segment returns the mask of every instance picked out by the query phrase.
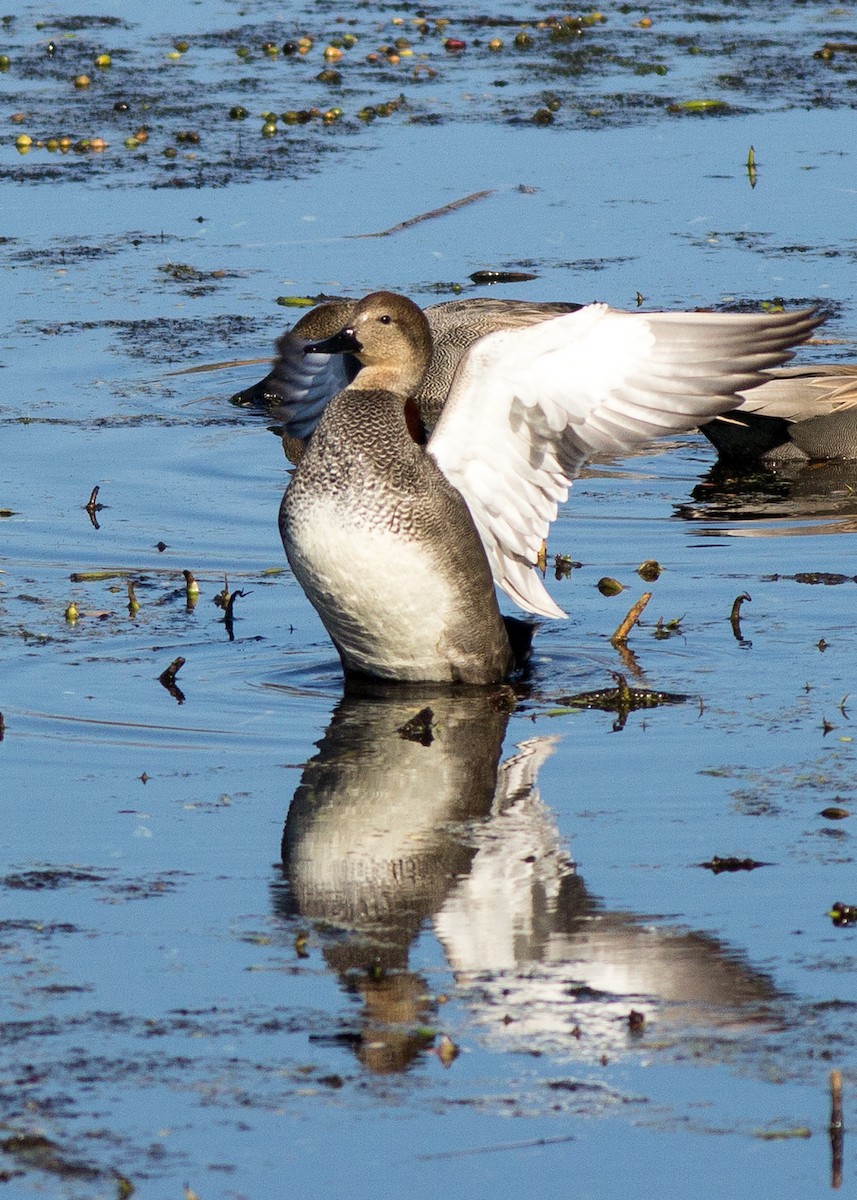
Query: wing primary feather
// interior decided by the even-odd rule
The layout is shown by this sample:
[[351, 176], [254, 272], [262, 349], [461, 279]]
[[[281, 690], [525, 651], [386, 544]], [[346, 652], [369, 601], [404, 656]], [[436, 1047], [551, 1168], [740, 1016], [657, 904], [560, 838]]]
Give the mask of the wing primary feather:
[[655, 437], [691, 429], [741, 405], [745, 392], [769, 378], [766, 372], [792, 358], [793, 348], [822, 321], [815, 310], [775, 314], [669, 313], [621, 313], [599, 304], [519, 329], [499, 331], [477, 340], [462, 360], [428, 450], [468, 503], [485, 545], [495, 582], [521, 607], [547, 617], [561, 614], [530, 563], [583, 461], [591, 453], [624, 450]]

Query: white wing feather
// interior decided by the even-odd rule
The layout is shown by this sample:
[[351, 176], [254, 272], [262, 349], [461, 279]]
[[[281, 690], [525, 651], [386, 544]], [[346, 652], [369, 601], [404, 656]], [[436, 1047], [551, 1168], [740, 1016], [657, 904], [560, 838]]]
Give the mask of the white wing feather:
[[805, 339], [820, 320], [812, 311], [759, 315], [695, 313], [624, 313], [598, 304], [521, 329], [499, 331], [479, 339], [462, 360], [428, 449], [448, 479], [465, 497], [484, 544], [495, 581], [521, 608], [544, 616], [565, 617], [549, 596], [533, 568], [541, 546], [574, 477], [589, 454], [618, 452], [661, 435], [688, 430], [741, 404], [737, 393], [765, 381], [764, 371], [791, 358], [789, 347]]

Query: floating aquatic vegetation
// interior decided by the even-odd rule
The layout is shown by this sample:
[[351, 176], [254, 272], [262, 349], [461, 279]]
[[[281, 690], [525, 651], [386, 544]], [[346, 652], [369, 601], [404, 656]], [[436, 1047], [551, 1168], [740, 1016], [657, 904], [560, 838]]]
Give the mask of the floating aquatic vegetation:
[[738, 858], [729, 856], [723, 857], [715, 855], [709, 860], [698, 865], [709, 870], [714, 874], [731, 873], [754, 870], [759, 867], [771, 865], [770, 863], [761, 862], [750, 858]]

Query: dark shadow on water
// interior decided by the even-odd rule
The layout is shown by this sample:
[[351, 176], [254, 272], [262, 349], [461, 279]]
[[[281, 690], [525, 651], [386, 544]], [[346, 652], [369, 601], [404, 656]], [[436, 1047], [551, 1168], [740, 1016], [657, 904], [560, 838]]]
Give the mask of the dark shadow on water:
[[274, 908], [293, 928], [308, 920], [345, 993], [360, 1000], [360, 1017], [348, 1019], [343, 1038], [368, 1070], [378, 1073], [402, 1072], [429, 1047], [425, 1030], [441, 1018], [428, 978], [408, 966], [412, 948], [424, 927], [432, 926], [472, 1017], [504, 1048], [570, 1052], [583, 1059], [623, 1054], [640, 1034], [628, 1027], [632, 1008], [668, 1039], [729, 1027], [732, 1031], [771, 1021], [778, 995], [772, 981], [714, 938], [625, 912], [604, 912], [577, 872], [537, 786], [538, 770], [554, 751], [558, 738], [536, 736], [500, 760], [510, 710], [505, 689], [466, 694], [410, 689], [406, 695], [346, 696], [337, 706], [316, 756], [308, 762], [287, 814], [282, 842], [282, 863], [286, 886], [274, 886]]

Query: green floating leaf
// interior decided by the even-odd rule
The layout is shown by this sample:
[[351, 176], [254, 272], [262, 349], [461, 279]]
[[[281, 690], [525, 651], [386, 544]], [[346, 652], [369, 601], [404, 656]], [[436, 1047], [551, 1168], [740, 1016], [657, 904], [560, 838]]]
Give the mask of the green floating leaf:
[[71, 574], [69, 578], [71, 582], [98, 582], [116, 578], [123, 579], [130, 573], [128, 571], [118, 570], [104, 570], [102, 571], [80, 572]]
[[286, 307], [313, 307], [316, 303], [314, 298], [302, 296], [279, 296], [276, 301], [278, 305]]
[[655, 560], [645, 560], [637, 569], [637, 574], [646, 582], [652, 582], [658, 579], [664, 568]]
[[668, 106], [668, 111], [672, 113], [694, 113], [727, 112], [730, 107], [728, 103], [722, 100], [712, 99], [695, 99], [673, 103]]

